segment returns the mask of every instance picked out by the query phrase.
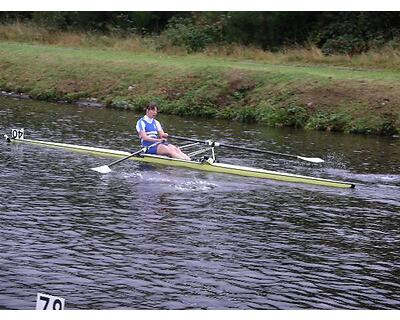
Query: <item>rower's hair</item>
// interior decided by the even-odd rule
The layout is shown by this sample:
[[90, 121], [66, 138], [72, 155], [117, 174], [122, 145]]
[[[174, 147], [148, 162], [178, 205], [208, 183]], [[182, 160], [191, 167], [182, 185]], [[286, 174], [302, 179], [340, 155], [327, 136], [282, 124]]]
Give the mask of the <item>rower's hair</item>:
[[149, 110], [153, 110], [155, 109], [159, 110], [159, 108], [156, 102], [151, 101], [147, 106], [145, 109], [145, 111]]

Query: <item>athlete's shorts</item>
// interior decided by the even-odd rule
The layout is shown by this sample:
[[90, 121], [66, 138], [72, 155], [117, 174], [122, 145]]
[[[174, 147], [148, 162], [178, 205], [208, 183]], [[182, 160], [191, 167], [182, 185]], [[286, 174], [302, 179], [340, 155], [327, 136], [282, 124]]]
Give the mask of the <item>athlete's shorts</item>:
[[[159, 145], [159, 144], [156, 145], [151, 147], [144, 153], [149, 154], [157, 154], [157, 149]], [[163, 142], [161, 143], [160, 144], [168, 145], [170, 143], [166, 142]]]

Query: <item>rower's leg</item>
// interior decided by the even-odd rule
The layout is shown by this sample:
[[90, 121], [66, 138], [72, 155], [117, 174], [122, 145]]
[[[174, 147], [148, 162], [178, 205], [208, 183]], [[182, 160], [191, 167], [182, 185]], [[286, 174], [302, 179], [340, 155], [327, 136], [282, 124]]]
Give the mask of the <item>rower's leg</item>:
[[187, 160], [191, 161], [189, 160], [191, 160], [189, 156], [182, 152], [180, 148], [176, 146], [172, 145], [170, 145], [171, 149], [172, 147], [176, 153], [180, 155], [182, 159]]
[[190, 160], [190, 157], [189, 157], [185, 154], [178, 148], [172, 145], [168, 145], [160, 144], [157, 148], [157, 153], [158, 155], [162, 155], [171, 156], [169, 157], [185, 160]]

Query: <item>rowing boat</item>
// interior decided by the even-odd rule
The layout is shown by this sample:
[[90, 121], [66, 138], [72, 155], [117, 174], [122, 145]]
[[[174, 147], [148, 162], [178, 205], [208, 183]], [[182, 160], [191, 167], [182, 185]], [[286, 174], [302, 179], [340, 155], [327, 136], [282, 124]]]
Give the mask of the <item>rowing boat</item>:
[[[174, 159], [165, 156], [146, 154], [139, 154], [130, 158], [133, 160], [152, 164], [167, 165], [205, 171], [230, 174], [241, 176], [268, 179], [296, 183], [303, 183], [329, 187], [346, 188], [355, 188], [354, 184], [350, 182], [337, 181], [323, 178], [300, 175], [282, 172], [273, 171], [257, 168], [229, 164], [210, 161], [193, 161]], [[10, 141], [14, 141], [18, 143], [25, 143], [39, 145], [49, 147], [60, 148], [97, 155], [114, 157], [119, 158], [124, 158], [132, 155], [130, 152], [94, 147], [79, 145], [54, 142], [28, 139], [15, 137], [12, 140], [7, 137]]]

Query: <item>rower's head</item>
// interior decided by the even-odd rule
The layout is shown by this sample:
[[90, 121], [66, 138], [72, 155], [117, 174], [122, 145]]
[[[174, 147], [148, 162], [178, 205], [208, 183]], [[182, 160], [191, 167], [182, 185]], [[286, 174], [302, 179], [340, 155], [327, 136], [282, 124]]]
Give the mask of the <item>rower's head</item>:
[[156, 102], [150, 102], [146, 108], [146, 115], [151, 118], [155, 118], [158, 112], [158, 104], [157, 106]]

